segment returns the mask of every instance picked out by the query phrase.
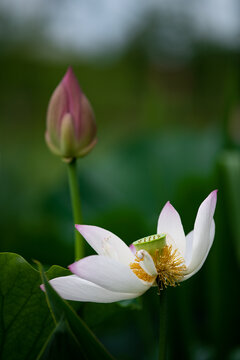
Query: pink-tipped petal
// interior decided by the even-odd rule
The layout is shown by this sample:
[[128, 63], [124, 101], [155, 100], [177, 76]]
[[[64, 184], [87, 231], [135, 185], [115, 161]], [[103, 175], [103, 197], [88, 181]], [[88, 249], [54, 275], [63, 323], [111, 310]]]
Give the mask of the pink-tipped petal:
[[110, 303], [123, 300], [135, 298], [138, 295], [135, 293], [127, 293], [113, 292], [103, 288], [95, 284], [80, 278], [74, 275], [68, 276], [55, 278], [50, 281], [51, 286], [55, 289], [60, 296], [67, 300], [80, 301], [85, 302], [89, 302]]
[[84, 225], [75, 225], [76, 228], [86, 240], [89, 244], [99, 255], [103, 255], [117, 260], [122, 263], [127, 265], [134, 260], [134, 255], [126, 244], [117, 236], [111, 232], [102, 228], [96, 226]]
[[140, 295], [146, 291], [152, 284], [147, 285], [142, 282], [132, 271], [129, 267], [109, 257], [97, 255], [93, 255], [80, 260], [76, 262], [69, 266], [70, 271], [76, 275], [84, 279], [94, 283], [111, 291], [121, 292], [128, 293], [135, 293]]
[[159, 234], [164, 233], [170, 237], [167, 236], [167, 242], [173, 246], [174, 248], [178, 249], [181, 255], [184, 256], [185, 252], [186, 242], [185, 236], [182, 224], [180, 217], [178, 213], [175, 209], [170, 203], [171, 202], [167, 202], [160, 214], [158, 221], [157, 233]]
[[134, 245], [132, 243], [129, 247], [133, 254], [134, 256], [136, 253], [136, 249]]
[[210, 232], [209, 244], [206, 252], [200, 263], [198, 265], [192, 272], [190, 267], [187, 270], [187, 274], [185, 275], [183, 280], [186, 280], [191, 277], [199, 271], [203, 265], [207, 257], [213, 243], [215, 232], [215, 224], [213, 219]]
[[203, 201], [198, 210], [194, 226], [194, 233], [192, 249], [192, 255], [190, 263], [188, 267], [188, 272], [191, 273], [197, 269], [199, 269], [199, 266], [203, 263], [203, 259], [205, 260], [213, 241], [215, 230], [213, 232], [213, 217], [215, 210], [217, 198], [217, 189], [216, 191], [211, 192], [209, 196]]

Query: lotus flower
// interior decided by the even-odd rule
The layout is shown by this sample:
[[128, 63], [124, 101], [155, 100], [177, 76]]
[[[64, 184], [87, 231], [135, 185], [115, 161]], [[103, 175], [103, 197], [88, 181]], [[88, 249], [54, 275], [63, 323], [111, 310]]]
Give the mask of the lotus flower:
[[214, 239], [215, 229], [213, 217], [216, 205], [217, 191], [215, 190], [203, 201], [198, 210], [193, 230], [186, 237], [185, 235], [179, 214], [168, 201], [163, 208], [158, 219], [157, 234], [143, 238], [135, 242], [129, 247], [118, 237], [109, 231], [96, 226], [76, 225], [77, 229], [92, 247], [98, 255], [89, 256], [78, 261], [68, 267], [74, 275], [57, 278], [50, 280], [51, 284], [62, 297], [69, 300], [97, 302], [108, 303], [138, 297], [148, 290], [152, 286], [158, 286], [160, 290], [170, 286], [175, 286], [179, 283], [189, 278], [199, 271], [205, 261]]
[[62, 157], [70, 160], [77, 157], [83, 156], [86, 154], [92, 149], [96, 142], [96, 126], [92, 109], [88, 100], [81, 90], [77, 80], [71, 68], [69, 68], [62, 80], [55, 90], [50, 100], [47, 115], [47, 130], [45, 136], [47, 144], [53, 153]]

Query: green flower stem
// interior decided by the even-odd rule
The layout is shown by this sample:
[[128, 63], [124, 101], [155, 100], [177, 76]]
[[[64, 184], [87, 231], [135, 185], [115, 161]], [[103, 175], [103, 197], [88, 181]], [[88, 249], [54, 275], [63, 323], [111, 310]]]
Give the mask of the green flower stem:
[[159, 297], [160, 301], [159, 314], [159, 360], [166, 360], [167, 356], [166, 352], [167, 348], [166, 344], [167, 334], [166, 335], [167, 327], [167, 290], [165, 289], [160, 293]]
[[[77, 173], [76, 158], [75, 158], [69, 163], [67, 163], [68, 173], [70, 191], [72, 207], [73, 212], [74, 224], [81, 224], [82, 222], [82, 218], [80, 202], [80, 196], [77, 178]], [[81, 259], [84, 255], [84, 244], [83, 239], [80, 233], [75, 229], [75, 260], [77, 260]]]

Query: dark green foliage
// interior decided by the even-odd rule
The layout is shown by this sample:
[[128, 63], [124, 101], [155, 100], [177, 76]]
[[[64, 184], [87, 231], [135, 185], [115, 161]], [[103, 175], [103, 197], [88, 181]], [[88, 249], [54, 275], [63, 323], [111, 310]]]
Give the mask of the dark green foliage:
[[[75, 355], [75, 359], [90, 359], [94, 358], [94, 354], [98, 354], [98, 359], [113, 359], [81, 319], [77, 315], [71, 306], [59, 297], [59, 296], [49, 285], [43, 272], [42, 275], [46, 290], [49, 308], [46, 301], [46, 296], [40, 288], [41, 278], [39, 273], [19, 255], [11, 253], [0, 253], [0, 260], [1, 275], [0, 280], [0, 311], [1, 316], [0, 321], [0, 356], [1, 360], [34, 360], [38, 357], [39, 360], [48, 359], [66, 359], [71, 355]], [[52, 266], [46, 273], [49, 279], [59, 276], [69, 275], [69, 271], [58, 266]]]
[[62, 319], [57, 324], [46, 343], [38, 357], [37, 360], [65, 360], [73, 357], [78, 360], [83, 359], [87, 359], [83, 353], [80, 346], [78, 342], [75, 338], [69, 326], [67, 321]]
[[[12, 253], [0, 253], [0, 267], [1, 271], [0, 282], [0, 356], [1, 360], [35, 360], [37, 355], [50, 333], [54, 327], [54, 323], [46, 302], [44, 293], [40, 289], [41, 280], [38, 272], [20, 256]], [[50, 278], [65, 275], [69, 273], [69, 271], [58, 266], [53, 266], [47, 273]]]

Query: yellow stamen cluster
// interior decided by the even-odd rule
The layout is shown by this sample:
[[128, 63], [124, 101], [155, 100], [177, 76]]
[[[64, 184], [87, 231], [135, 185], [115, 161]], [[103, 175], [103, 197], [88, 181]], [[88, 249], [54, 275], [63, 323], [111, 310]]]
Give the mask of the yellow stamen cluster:
[[158, 286], [160, 290], [169, 286], [173, 286], [175, 287], [182, 278], [186, 269], [184, 262], [184, 260], [176, 249], [173, 252], [171, 244], [170, 246], [166, 246], [160, 251], [156, 250], [154, 255], [152, 256], [157, 270], [158, 275], [156, 281]]

